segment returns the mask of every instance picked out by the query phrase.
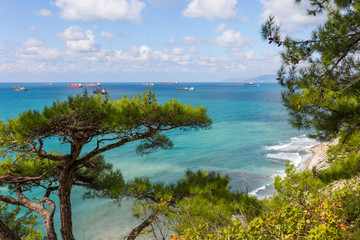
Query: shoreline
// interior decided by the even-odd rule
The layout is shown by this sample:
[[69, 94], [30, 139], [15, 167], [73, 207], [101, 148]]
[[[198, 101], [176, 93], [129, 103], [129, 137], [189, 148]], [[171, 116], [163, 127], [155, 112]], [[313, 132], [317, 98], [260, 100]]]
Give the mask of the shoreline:
[[311, 149], [312, 155], [307, 159], [305, 164], [301, 169], [300, 171], [312, 170], [315, 167], [316, 170], [322, 170], [327, 169], [330, 165], [327, 161], [328, 157], [327, 156], [327, 150], [328, 150], [330, 146], [337, 145], [339, 141], [340, 140], [336, 139], [335, 140], [328, 142], [321, 143], [312, 147]]

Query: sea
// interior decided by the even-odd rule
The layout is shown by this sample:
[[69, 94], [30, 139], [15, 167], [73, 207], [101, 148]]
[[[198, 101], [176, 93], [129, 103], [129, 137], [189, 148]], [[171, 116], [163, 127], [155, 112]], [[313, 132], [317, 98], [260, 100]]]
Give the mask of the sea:
[[[260, 83], [253, 86], [240, 86], [233, 83], [181, 83], [177, 85], [165, 85], [161, 83], [156, 83], [150, 88], [155, 92], [160, 103], [174, 98], [185, 104], [190, 104], [194, 106], [202, 105], [206, 107], [208, 115], [212, 118], [213, 123], [211, 128], [207, 130], [184, 131], [174, 130], [165, 133], [173, 141], [174, 147], [169, 150], [160, 150], [148, 156], [140, 156], [136, 154], [135, 149], [138, 143], [130, 143], [120, 148], [109, 151], [104, 154], [107, 161], [113, 164], [114, 168], [120, 169], [126, 179], [130, 180], [136, 177], [147, 177], [154, 181], [161, 181], [167, 183], [172, 183], [183, 177], [186, 169], [214, 171], [230, 176], [231, 180], [230, 186], [232, 190], [245, 191], [244, 178], [250, 194], [263, 198], [269, 196], [274, 192], [273, 181], [276, 175], [284, 176], [285, 161], [289, 160], [299, 169], [304, 166], [307, 159], [311, 156], [310, 149], [319, 142], [307, 137], [308, 132], [302, 131], [292, 128], [288, 122], [289, 116], [281, 101], [281, 95], [282, 87], [275, 83]], [[76, 239], [118, 239], [133, 229], [140, 222], [132, 216], [133, 201], [124, 199], [120, 205], [106, 199], [82, 199], [83, 190], [79, 187], [74, 187], [72, 194], [74, 232]], [[13, 118], [23, 111], [30, 109], [40, 110], [58, 100], [66, 100], [69, 95], [80, 94], [87, 88], [90, 93], [98, 87], [88, 86], [81, 88], [69, 88], [67, 83], [54, 83], [50, 85], [39, 83], [22, 83], [27, 90], [23, 92], [10, 91], [14, 84], [10, 83], [0, 83], [0, 119], [6, 122], [8, 118]], [[99, 88], [107, 88], [110, 98], [117, 100], [126, 95], [131, 97], [136, 94], [145, 92], [149, 86], [144, 86], [140, 83], [104, 83]], [[59, 221], [59, 209], [55, 214], [55, 224], [58, 232], [60, 228]], [[181, 91], [176, 88], [194, 87], [196, 91]], [[28, 194], [35, 197], [38, 192], [36, 189]], [[57, 196], [51, 196], [55, 201]]]

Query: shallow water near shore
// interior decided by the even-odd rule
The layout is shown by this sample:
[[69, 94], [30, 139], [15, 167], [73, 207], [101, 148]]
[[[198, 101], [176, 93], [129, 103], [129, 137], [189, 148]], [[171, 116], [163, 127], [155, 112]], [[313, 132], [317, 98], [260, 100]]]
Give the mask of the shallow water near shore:
[[[199, 170], [218, 171], [231, 177], [231, 188], [237, 190], [243, 190], [242, 171], [244, 171], [248, 189], [252, 193], [262, 198], [273, 193], [272, 183], [275, 176], [284, 173], [284, 162], [289, 159], [299, 168], [303, 165], [305, 160], [311, 155], [309, 149], [318, 142], [306, 137], [305, 132], [300, 132], [288, 125], [288, 115], [281, 102], [281, 87], [276, 84], [263, 84], [259, 87], [238, 86], [232, 83], [181, 83], [179, 86], [156, 84], [152, 88], [161, 103], [173, 98], [195, 106], [204, 105], [208, 110], [208, 114], [213, 120], [212, 129], [206, 130], [183, 132], [176, 130], [167, 133], [174, 143], [174, 148], [170, 150], [162, 150], [145, 157], [137, 156], [135, 152], [136, 143], [132, 143], [120, 148], [105, 153], [106, 160], [122, 171], [125, 179], [131, 179], [135, 177], [148, 177], [154, 181], [174, 182], [183, 177], [186, 169]], [[120, 207], [106, 200], [93, 199], [85, 200], [81, 198], [82, 192], [81, 188], [75, 188], [72, 195], [74, 228], [76, 239], [108, 239], [116, 238], [126, 233], [136, 226], [137, 221], [131, 217], [131, 201], [124, 200]], [[0, 84], [0, 119], [16, 117], [18, 113], [29, 108], [41, 110], [45, 105], [49, 105], [55, 100], [64, 100], [69, 95], [81, 93], [83, 89], [68, 88], [66, 83], [55, 83], [51, 85], [44, 85], [40, 83], [24, 84], [28, 91], [24, 92], [11, 92], [12, 84]], [[139, 83], [103, 83], [101, 87], [107, 88], [110, 98], [117, 99], [125, 95], [131, 96], [136, 93], [142, 93], [147, 89]], [[196, 91], [177, 91], [178, 87], [195, 87]], [[97, 87], [85, 87], [91, 92]], [[61, 151], [67, 151], [66, 146], [61, 146]], [[57, 230], [60, 225], [56, 220]], [[58, 146], [53, 143], [52, 147]]]

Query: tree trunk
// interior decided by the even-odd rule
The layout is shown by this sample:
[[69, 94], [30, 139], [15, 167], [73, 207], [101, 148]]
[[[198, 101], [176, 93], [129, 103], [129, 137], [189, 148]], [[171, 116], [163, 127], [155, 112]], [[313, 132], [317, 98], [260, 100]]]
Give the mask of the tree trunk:
[[5, 240], [21, 240], [21, 238], [14, 232], [9, 228], [0, 220], [0, 239]]
[[45, 199], [40, 199], [42, 200], [48, 204], [51, 208], [52, 209], [45, 214], [42, 214], [44, 221], [45, 228], [48, 238], [48, 240], [57, 240], [57, 236], [56, 233], [54, 226], [54, 218], [55, 206], [54, 202], [47, 198], [43, 198]]
[[53, 217], [49, 217], [51, 216], [44, 218], [45, 229], [47, 234], [48, 240], [57, 240], [57, 236], [55, 231]]
[[[2, 195], [0, 195], [0, 200], [9, 204], [11, 204], [24, 207], [32, 210], [38, 213], [43, 217], [46, 230], [47, 234], [49, 240], [57, 240], [57, 236], [55, 231], [53, 217], [55, 210], [55, 205], [53, 201], [46, 197], [40, 199], [40, 203], [37, 203], [33, 201], [28, 199], [21, 191], [18, 191], [16, 195], [20, 199], [16, 199], [10, 196]], [[51, 209], [50, 210], [46, 209], [43, 205], [44, 201], [45, 202], [49, 205]], [[2, 236], [0, 233], [0, 237]]]
[[142, 231], [146, 228], [157, 218], [159, 210], [158, 212], [158, 210], [150, 214], [150, 216], [146, 219], [138, 226], [132, 230], [132, 231], [127, 238], [127, 240], [135, 240], [142, 232]]
[[72, 211], [70, 199], [71, 199], [71, 195], [72, 183], [74, 176], [74, 171], [70, 170], [68, 169], [70, 168], [66, 168], [61, 170], [59, 178], [59, 189], [58, 187], [59, 203], [60, 213], [61, 227], [60, 231], [61, 233], [62, 239], [67, 240], [75, 240], [74, 235], [73, 237], [72, 220]]

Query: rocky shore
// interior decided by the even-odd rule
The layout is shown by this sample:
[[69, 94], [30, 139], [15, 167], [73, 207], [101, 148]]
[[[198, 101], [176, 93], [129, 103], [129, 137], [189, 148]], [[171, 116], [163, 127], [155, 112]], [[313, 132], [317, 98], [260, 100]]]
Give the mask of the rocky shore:
[[340, 140], [336, 139], [330, 142], [325, 142], [320, 144], [313, 147], [312, 147], [311, 151], [313, 154], [307, 161], [302, 170], [304, 171], [313, 169], [315, 167], [316, 170], [322, 170], [327, 168], [330, 166], [327, 162], [327, 151], [331, 145], [332, 146], [338, 144], [339, 141]]

